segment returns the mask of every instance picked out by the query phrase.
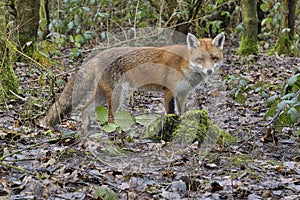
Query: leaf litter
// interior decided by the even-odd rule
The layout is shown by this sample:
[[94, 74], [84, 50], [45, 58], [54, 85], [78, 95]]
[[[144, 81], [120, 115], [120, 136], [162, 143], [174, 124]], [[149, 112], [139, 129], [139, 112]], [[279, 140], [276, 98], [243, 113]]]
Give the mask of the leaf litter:
[[[287, 127], [281, 132], [265, 126], [272, 119], [263, 119], [266, 112], [266, 97], [281, 93], [282, 86], [293, 74], [298, 73], [296, 67], [300, 68], [300, 59], [285, 57], [281, 59], [276, 56], [255, 55], [244, 58], [235, 55], [236, 46], [230, 40], [227, 45], [233, 47], [224, 52], [226, 65], [217, 76], [202, 83], [196, 90], [189, 104], [190, 108], [199, 107], [207, 110], [212, 121], [225, 131], [237, 136], [239, 142], [230, 144], [222, 143], [216, 143], [209, 153], [205, 154], [192, 146], [176, 153], [172, 151], [159, 151], [168, 148], [168, 143], [134, 139], [128, 142], [120, 139], [120, 149], [113, 148], [109, 149], [103, 142], [108, 142], [111, 135], [101, 135], [101, 140], [94, 139], [90, 140], [82, 139], [76, 116], [68, 117], [61, 123], [59, 131], [45, 130], [35, 125], [38, 119], [43, 115], [52, 102], [46, 101], [50, 97], [49, 89], [40, 82], [49, 82], [45, 75], [29, 63], [17, 63], [16, 68], [17, 77], [21, 80], [24, 95], [22, 99], [9, 100], [0, 108], [0, 175], [0, 198], [11, 199], [246, 199], [300, 199], [300, 175], [299, 138], [295, 135], [299, 127]], [[140, 109], [152, 110], [161, 109], [162, 103], [162, 96], [149, 94], [142, 98]], [[63, 73], [62, 77], [57, 78], [65, 82], [68, 78], [68, 73]], [[58, 69], [52, 74], [58, 74], [71, 69]], [[142, 154], [145, 149], [151, 150], [152, 154]], [[133, 103], [132, 108], [136, 110], [137, 104]], [[138, 133], [140, 127], [135, 127]], [[62, 91], [62, 86], [57, 92]], [[75, 70], [72, 65], [71, 71]]]

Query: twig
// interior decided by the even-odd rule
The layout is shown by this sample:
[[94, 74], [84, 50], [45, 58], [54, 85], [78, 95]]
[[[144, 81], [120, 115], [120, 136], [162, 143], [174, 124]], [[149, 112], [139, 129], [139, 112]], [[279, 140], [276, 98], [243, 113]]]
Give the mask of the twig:
[[275, 120], [276, 119], [278, 118], [281, 113], [282, 112], [278, 112], [273, 119], [264, 126], [264, 128], [257, 132], [253, 135], [250, 137], [240, 145], [236, 148], [234, 149], [236, 150], [240, 149], [240, 148], [250, 141], [252, 139], [258, 135], [259, 134], [266, 130], [270, 124], [272, 124]]
[[6, 155], [5, 155], [1, 157], [0, 156], [0, 161], [6, 160], [4, 159], [6, 158], [13, 155], [29, 149], [46, 143], [54, 142], [58, 141], [62, 139], [66, 139], [71, 138], [71, 139], [74, 137], [66, 136], [64, 137], [55, 138], [48, 140], [44, 141], [31, 145], [15, 151]]
[[[274, 122], [280, 115], [283, 112], [281, 111], [282, 112], [277, 112], [277, 113], [271, 121], [264, 125], [265, 127], [253, 135], [245, 141], [234, 150], [236, 150], [240, 148], [247, 143], [253, 138], [263, 131], [265, 131], [266, 128], [268, 128], [268, 126]], [[298, 90], [293, 96], [293, 98], [299, 95], [300, 95], [300, 90]]]
[[[65, 72], [60, 73], [55, 75], [55, 77], [63, 76], [63, 75], [71, 73], [80, 69], [79, 67]], [[22, 83], [22, 84], [26, 84], [34, 82], [40, 81], [40, 79], [36, 79], [34, 80], [30, 80], [23, 82]], [[43, 80], [47, 80], [46, 76], [44, 79], [43, 77]]]
[[61, 138], [56, 138], [49, 140], [37, 143], [38, 144], [34, 144], [18, 150], [8, 154], [1, 157], [0, 158], [0, 165], [15, 169], [22, 172], [28, 172], [29, 174], [29, 171], [23, 169], [23, 168], [8, 164], [3, 162], [3, 161], [8, 162], [14, 162], [10, 160], [5, 160], [6, 158], [15, 154], [17, 154], [28, 149], [41, 145], [47, 143], [56, 141], [66, 138], [72, 138], [70, 137], [59, 137]]
[[[27, 102], [27, 99], [20, 96], [11, 90], [8, 91], [15, 96], [23, 101]], [[36, 106], [40, 108], [41, 108], [44, 106], [34, 103], [32, 104]]]
[[136, 10], [135, 11], [134, 22], [133, 26], [134, 34], [134, 38], [136, 38], [136, 29], [137, 17], [139, 8], [139, 4], [140, 2], [141, 1], [137, 0]]
[[22, 172], [29, 172], [23, 169], [23, 168], [12, 165], [6, 163], [0, 162], [0, 165], [10, 168], [12, 168]]
[[95, 158], [100, 162], [103, 164], [104, 164], [112, 168], [114, 168], [114, 166], [110, 165], [108, 162], [104, 161], [103, 160], [98, 157], [100, 156], [98, 156], [94, 153], [90, 147], [90, 145], [88, 145], [89, 152], [95, 157], [93, 158]]
[[6, 40], [6, 41], [14, 51], [15, 51], [26, 58], [42, 68], [43, 70], [47, 71], [46, 67], [45, 67], [41, 64], [32, 58], [25, 54], [19, 50], [7, 39]]

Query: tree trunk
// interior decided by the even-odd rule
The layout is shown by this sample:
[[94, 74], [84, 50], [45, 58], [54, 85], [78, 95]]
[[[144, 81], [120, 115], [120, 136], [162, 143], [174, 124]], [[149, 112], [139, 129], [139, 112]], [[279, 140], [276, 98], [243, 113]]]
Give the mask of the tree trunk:
[[1, 46], [0, 58], [3, 58], [3, 54], [2, 47], [5, 46], [6, 36], [6, 31], [2, 31], [2, 30], [6, 30], [6, 26], [5, 11], [5, 0], [1, 0], [0, 3], [0, 31], [1, 29], [0, 34], [0, 48]]
[[280, 8], [281, 16], [282, 16], [280, 29], [280, 33], [272, 53], [276, 53], [280, 55], [285, 55], [296, 56], [298, 55], [298, 51], [297, 47], [294, 43], [293, 41], [294, 37], [294, 29], [295, 19], [296, 1], [294, 0], [281, 0]]
[[40, 19], [39, 28], [41, 31], [43, 35], [43, 40], [46, 40], [47, 37], [50, 33], [49, 27], [50, 21], [49, 3], [49, 0], [40, 0]]
[[0, 30], [4, 30], [0, 32], [0, 84], [0, 102], [4, 102], [5, 98], [9, 98], [11, 96], [11, 92], [10, 91], [17, 93], [18, 93], [19, 86], [13, 70], [12, 63], [12, 59], [14, 56], [14, 52], [10, 51], [7, 44], [6, 25], [6, 20], [5, 15], [6, 7], [5, 0], [0, 0]]
[[33, 51], [34, 49], [34, 45], [28, 45], [27, 46], [28, 42], [33, 42], [31, 43], [35, 44], [37, 38], [37, 34], [39, 23], [39, 18], [40, 0], [18, 0], [16, 1], [17, 9], [17, 25], [20, 27], [18, 31], [19, 31], [19, 39], [20, 45], [23, 50], [30, 55]]
[[295, 21], [296, 5], [296, 0], [289, 0], [289, 6], [288, 4], [289, 8], [288, 21], [288, 26], [290, 29], [290, 31], [289, 36], [292, 41], [294, 39], [295, 25]]
[[241, 0], [242, 14], [242, 18], [244, 26], [244, 31], [243, 35], [241, 39], [241, 43], [237, 53], [240, 55], [245, 56], [252, 54], [256, 54], [259, 52], [258, 47], [258, 41], [257, 37], [258, 33], [257, 12], [257, 0]]

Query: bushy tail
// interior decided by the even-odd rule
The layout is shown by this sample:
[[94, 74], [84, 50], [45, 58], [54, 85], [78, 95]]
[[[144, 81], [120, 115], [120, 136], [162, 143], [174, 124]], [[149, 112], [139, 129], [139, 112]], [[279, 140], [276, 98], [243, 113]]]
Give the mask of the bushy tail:
[[80, 70], [73, 77], [67, 84], [64, 89], [59, 98], [52, 106], [49, 110], [47, 115], [41, 120], [41, 126], [46, 127], [52, 127], [58, 122], [59, 122], [61, 117], [69, 112], [73, 109], [80, 109], [80, 107], [85, 105], [93, 96], [98, 82], [101, 76], [103, 69], [99, 67], [101, 62], [102, 56], [99, 54], [91, 59], [87, 62], [82, 65]]
[[48, 112], [48, 113], [41, 121], [41, 126], [46, 127], [53, 127], [59, 120], [60, 122], [61, 117], [69, 112], [72, 108], [72, 94], [76, 76], [74, 76], [67, 84], [64, 89], [59, 98], [51, 107]]

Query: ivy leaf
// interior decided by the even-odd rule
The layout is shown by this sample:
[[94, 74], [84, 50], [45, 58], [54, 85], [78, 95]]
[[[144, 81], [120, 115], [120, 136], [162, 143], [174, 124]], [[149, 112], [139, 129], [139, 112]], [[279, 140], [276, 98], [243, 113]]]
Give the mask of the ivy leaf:
[[267, 101], [268, 106], [269, 105], [275, 102], [275, 100], [277, 100], [279, 96], [277, 95], [278, 94], [274, 95], [268, 98]]
[[295, 95], [295, 93], [291, 93], [287, 94], [280, 98], [283, 100], [288, 99], [289, 99]]
[[114, 119], [115, 123], [119, 126], [121, 130], [125, 131], [130, 129], [135, 122], [134, 118], [133, 117], [129, 112], [125, 111], [119, 111], [114, 114]]
[[75, 42], [75, 40], [73, 36], [71, 34], [69, 37], [71, 42]]
[[154, 122], [157, 118], [157, 116], [152, 114], [142, 114], [144, 115], [139, 115], [135, 117], [136, 120], [136, 124], [137, 123], [143, 126], [148, 126]]
[[108, 123], [104, 125], [100, 128], [107, 133], [110, 133], [115, 131], [119, 126], [117, 124], [113, 123]]
[[75, 36], [75, 42], [80, 43], [78, 44], [83, 44], [84, 42], [84, 37], [83, 39], [82, 35], [78, 34]]
[[83, 10], [85, 10], [86, 12], [90, 12], [92, 10], [88, 7], [84, 6], [83, 8], [82, 6]]
[[72, 21], [68, 23], [67, 27], [67, 31], [70, 31], [74, 26], [74, 22]]
[[274, 116], [276, 112], [277, 104], [273, 104], [271, 108], [265, 113], [264, 118], [265, 119], [269, 117], [270, 117]]
[[282, 126], [286, 126], [292, 123], [291, 122], [290, 116], [287, 116], [289, 115], [285, 112], [281, 113], [279, 116], [279, 120], [277, 120], [277, 124]]
[[103, 106], [97, 106], [95, 110], [96, 119], [97, 119], [99, 124], [101, 125], [107, 122], [108, 122], [108, 113], [107, 109]]
[[96, 199], [111, 200], [117, 200], [117, 196], [115, 192], [109, 188], [107, 187], [102, 186], [102, 187], [96, 189], [95, 194]]
[[298, 81], [298, 77], [300, 77], [300, 73], [298, 74], [297, 74], [289, 78], [287, 82], [289, 86], [291, 86], [296, 85], [294, 84]]
[[300, 114], [298, 110], [294, 107], [293, 107], [289, 109], [287, 113], [290, 115], [291, 121], [292, 123], [296, 123], [300, 116]]
[[264, 12], [268, 11], [269, 7], [270, 6], [266, 3], [264, 3], [260, 5], [261, 10]]
[[242, 90], [238, 89], [235, 94], [235, 99], [238, 103], [243, 104], [245, 103], [246, 99], [241, 92], [241, 91]]
[[280, 110], [285, 110], [286, 109], [288, 105], [293, 105], [295, 102], [291, 100], [284, 100], [280, 102], [279, 102], [277, 106]]

